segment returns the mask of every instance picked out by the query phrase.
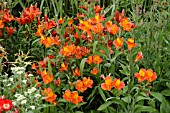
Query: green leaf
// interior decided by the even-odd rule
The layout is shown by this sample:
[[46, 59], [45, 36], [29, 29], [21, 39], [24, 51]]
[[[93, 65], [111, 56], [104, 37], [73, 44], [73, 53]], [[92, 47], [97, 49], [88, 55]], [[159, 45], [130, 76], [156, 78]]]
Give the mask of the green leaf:
[[97, 110], [100, 111], [105, 109], [114, 102], [110, 101], [109, 101], [105, 103], [100, 106]]
[[110, 50], [108, 49], [109, 48], [103, 45], [98, 45], [99, 49], [103, 50], [109, 58], [111, 57], [110, 52]]
[[77, 113], [83, 113], [85, 112], [79, 111], [74, 112]]
[[22, 8], [24, 9], [25, 7], [24, 2], [23, 4], [22, 0], [19, 0], [19, 2]]
[[95, 52], [96, 46], [98, 43], [98, 41], [95, 41], [93, 45], [93, 54]]
[[87, 58], [83, 58], [80, 64], [80, 68], [81, 76], [83, 76], [83, 72], [85, 63]]
[[98, 89], [100, 94], [103, 100], [106, 102], [106, 98], [104, 94], [102, 89], [101, 89], [99, 84]]
[[130, 96], [123, 97], [122, 100], [127, 103], [131, 103], [131, 98], [133, 98], [129, 95]]
[[154, 108], [150, 106], [148, 106], [136, 105], [135, 108], [135, 113], [147, 112], [151, 112], [158, 113], [158, 111]]
[[170, 90], [165, 90], [160, 93], [165, 96], [170, 96]]
[[40, 9], [40, 11], [42, 11], [43, 3], [44, 5], [44, 0], [41, 0]]
[[137, 95], [136, 102], [143, 100], [152, 100], [153, 101], [150, 97], [138, 96]]
[[123, 55], [123, 52], [117, 51], [116, 52], [114, 56], [110, 61], [111, 63], [115, 61], [117, 57], [121, 55], [122, 53]]
[[151, 95], [155, 98], [161, 102], [163, 102], [163, 98], [164, 98], [162, 94], [157, 92], [150, 92]]
[[126, 105], [122, 100], [115, 98], [112, 99], [113, 103], [120, 105], [122, 105], [120, 107], [126, 112], [127, 112], [126, 109]]

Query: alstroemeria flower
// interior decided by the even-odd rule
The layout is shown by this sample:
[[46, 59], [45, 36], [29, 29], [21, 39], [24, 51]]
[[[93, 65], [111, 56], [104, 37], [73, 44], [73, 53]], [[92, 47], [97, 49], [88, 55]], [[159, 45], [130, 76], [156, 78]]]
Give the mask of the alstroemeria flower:
[[118, 80], [116, 77], [113, 81], [113, 85], [115, 89], [121, 90], [125, 85], [125, 83], [120, 81], [119, 77]]
[[154, 71], [152, 69], [148, 69], [146, 73], [146, 79], [149, 83], [150, 82], [154, 81], [157, 77], [156, 72], [152, 72]]
[[113, 43], [116, 48], [116, 50], [123, 46], [124, 38], [123, 37], [121, 38], [117, 37], [119, 38], [116, 38], [113, 42]]
[[137, 56], [136, 54], [135, 62], [136, 62], [142, 59], [143, 57], [143, 56], [142, 52], [138, 52]]
[[139, 72], [140, 73], [135, 73], [135, 76], [138, 80], [138, 82], [144, 82], [142, 81], [146, 80], [146, 70], [143, 68], [141, 68]]
[[138, 43], [137, 45], [134, 41], [134, 38], [128, 38], [128, 41], [126, 42], [128, 46], [129, 51], [130, 50], [138, 45]]

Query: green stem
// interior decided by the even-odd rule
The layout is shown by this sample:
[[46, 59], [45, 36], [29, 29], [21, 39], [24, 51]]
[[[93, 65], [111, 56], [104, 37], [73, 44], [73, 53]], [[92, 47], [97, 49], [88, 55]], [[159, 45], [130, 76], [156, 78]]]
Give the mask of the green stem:
[[[130, 71], [130, 75], [128, 75], [128, 96], [130, 95], [130, 91], [131, 87], [130, 86], [132, 85], [133, 87], [134, 83], [133, 70], [133, 61], [132, 54], [132, 50], [130, 50], [129, 53], [129, 59]], [[130, 104], [130, 99], [128, 98], [128, 112], [130, 112], [130, 105], [129, 102]], [[130, 84], [130, 83], [131, 83], [131, 84]]]

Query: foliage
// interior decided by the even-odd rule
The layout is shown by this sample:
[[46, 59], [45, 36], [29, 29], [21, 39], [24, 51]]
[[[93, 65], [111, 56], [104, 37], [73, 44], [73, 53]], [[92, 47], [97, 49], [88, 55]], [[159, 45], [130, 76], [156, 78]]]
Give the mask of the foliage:
[[[105, 1], [99, 0], [33, 0], [26, 1], [22, 0], [9, 1], [0, 1], [0, 79], [0, 92], [2, 104], [0, 104], [0, 111], [6, 111], [36, 113], [42, 112], [46, 113], [51, 112], [60, 112], [58, 113], [71, 112], [79, 113], [87, 112], [91, 113], [102, 112], [125, 113], [123, 112], [136, 113], [141, 112], [170, 113], [170, 101], [168, 100], [170, 96], [170, 79], [169, 75], [170, 69], [169, 45], [170, 41], [168, 36], [170, 35], [169, 21], [170, 13], [170, 4], [168, 1], [122, 0], [109, 0]], [[7, 99], [9, 103], [4, 103]]]

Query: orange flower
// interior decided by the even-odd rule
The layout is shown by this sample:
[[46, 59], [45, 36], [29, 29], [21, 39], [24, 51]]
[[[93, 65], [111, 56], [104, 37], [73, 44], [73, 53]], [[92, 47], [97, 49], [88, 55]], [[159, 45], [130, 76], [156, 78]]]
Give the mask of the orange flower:
[[139, 72], [140, 73], [135, 73], [135, 77], [138, 79], [138, 82], [143, 82], [146, 78], [146, 70], [142, 68], [141, 68]]
[[54, 77], [55, 76], [47, 74], [46, 70], [45, 70], [41, 72], [41, 76], [45, 84], [47, 84], [53, 81]]
[[105, 20], [104, 15], [100, 15], [99, 13], [96, 13], [94, 18], [89, 18], [91, 19], [87, 20], [93, 24], [99, 23]]
[[138, 45], [139, 44], [135, 44], [134, 42], [134, 38], [128, 38], [128, 41], [126, 42], [128, 46], [129, 51], [130, 50]]
[[73, 24], [73, 19], [70, 19], [68, 23], [68, 26], [71, 26], [72, 22]]
[[61, 39], [60, 41], [59, 36], [56, 35], [55, 39], [54, 37], [53, 40], [54, 45], [60, 45]]
[[83, 102], [83, 98], [82, 100], [83, 97], [78, 95], [78, 92], [74, 91], [75, 92], [71, 92], [68, 88], [68, 90], [66, 90], [63, 96], [63, 98], [69, 102], [71, 102], [77, 105], [78, 105], [79, 102]]
[[62, 24], [63, 22], [63, 20], [61, 16], [60, 19], [58, 21], [59, 24]]
[[133, 29], [135, 25], [133, 23], [129, 22], [128, 23], [128, 18], [123, 18], [120, 22], [120, 24], [123, 28], [123, 30], [128, 31], [132, 30], [131, 29], [132, 27]]
[[0, 28], [3, 28], [4, 26], [4, 24], [2, 20], [0, 20]]
[[119, 32], [119, 28], [116, 24], [112, 24], [111, 20], [110, 22], [109, 20], [107, 23], [106, 21], [106, 25], [107, 31], [108, 31], [113, 35], [117, 34]]
[[87, 77], [83, 77], [83, 83], [85, 87], [87, 87], [92, 88], [93, 80], [90, 79], [90, 77], [86, 78]]
[[60, 50], [60, 51], [63, 56], [65, 57], [66, 56], [70, 56], [71, 57], [75, 54], [76, 46], [73, 44], [65, 46]]
[[96, 5], [98, 6], [94, 6], [95, 13], [98, 13], [103, 9], [99, 6], [101, 5]]
[[103, 61], [102, 60], [100, 57], [101, 56], [95, 55], [93, 57], [93, 63], [95, 64], [99, 64]]
[[90, 79], [90, 77], [86, 78], [85, 76], [81, 82], [81, 80], [77, 80], [76, 85], [76, 89], [81, 92], [83, 93], [87, 88], [92, 88], [93, 80]]
[[48, 102], [53, 103], [55, 105], [56, 105], [56, 101], [55, 101], [57, 96], [58, 95], [54, 94], [51, 88], [45, 88], [43, 92], [41, 93], [47, 97], [44, 99]]
[[111, 82], [113, 82], [111, 77], [110, 76], [110, 75], [105, 78], [103, 74], [103, 77], [102, 77], [105, 81], [106, 82], [101, 84], [101, 88], [104, 90], [106, 90], [110, 91], [113, 87], [113, 83]]
[[54, 80], [54, 82], [57, 86], [61, 86], [60, 85], [61, 82], [59, 76], [57, 80]]
[[45, 47], [47, 48], [51, 46], [52, 46], [53, 41], [52, 43], [52, 37], [47, 37], [45, 42], [44, 43]]
[[137, 56], [136, 54], [135, 62], [136, 62], [142, 59], [143, 57], [143, 56], [142, 52], [138, 52]]
[[12, 27], [6, 27], [7, 33], [8, 31], [8, 36], [12, 35], [13, 33], [14, 31], [15, 33], [16, 29]]
[[83, 102], [83, 98], [82, 100], [83, 97], [78, 95], [78, 92], [74, 91], [73, 93], [72, 91], [71, 98], [71, 102], [77, 105], [78, 105], [79, 102]]
[[76, 89], [81, 92], [83, 93], [87, 88], [88, 87], [84, 87], [83, 81], [79, 80], [77, 80], [76, 83]]
[[124, 82], [121, 82], [120, 79], [115, 78], [113, 81], [113, 85], [116, 89], [120, 90], [125, 86]]
[[103, 25], [101, 23], [97, 23], [97, 24], [92, 26], [91, 30], [96, 34], [97, 33], [102, 33], [103, 31]]
[[101, 56], [95, 55], [93, 56], [89, 56], [86, 61], [89, 65], [90, 64], [93, 62], [95, 64], [100, 64], [103, 60], [99, 57]]
[[119, 31], [119, 27], [115, 24], [113, 24], [109, 30], [109, 32], [113, 35], [117, 34]]
[[36, 70], [38, 67], [34, 62], [32, 65], [32, 69]]
[[68, 64], [64, 63], [62, 63], [61, 66], [60, 71], [62, 72], [63, 71], [67, 71], [68, 67]]
[[122, 13], [121, 13], [118, 11], [115, 12], [115, 18], [117, 22], [119, 22], [123, 19], [125, 11], [123, 8]]
[[89, 56], [86, 61], [88, 64], [92, 64], [93, 60], [93, 56]]
[[95, 66], [92, 71], [91, 69], [91, 74], [96, 75], [98, 72], [98, 70]]
[[156, 72], [152, 72], [154, 71], [152, 69], [148, 69], [146, 73], [146, 78], [148, 82], [150, 82], [154, 81], [157, 77]]
[[116, 38], [113, 42], [113, 43], [116, 48], [116, 50], [123, 46], [124, 38], [123, 37], [121, 38], [117, 37], [119, 38]]
[[68, 90], [66, 90], [63, 96], [63, 98], [69, 102], [71, 102], [71, 92], [68, 88]]
[[36, 31], [35, 36], [41, 36], [43, 33], [44, 28], [43, 25], [38, 25], [37, 32]]
[[73, 71], [73, 75], [75, 76], [79, 76], [77, 77], [81, 76], [81, 75], [80, 71], [78, 67], [77, 66], [75, 70], [71, 70]]

